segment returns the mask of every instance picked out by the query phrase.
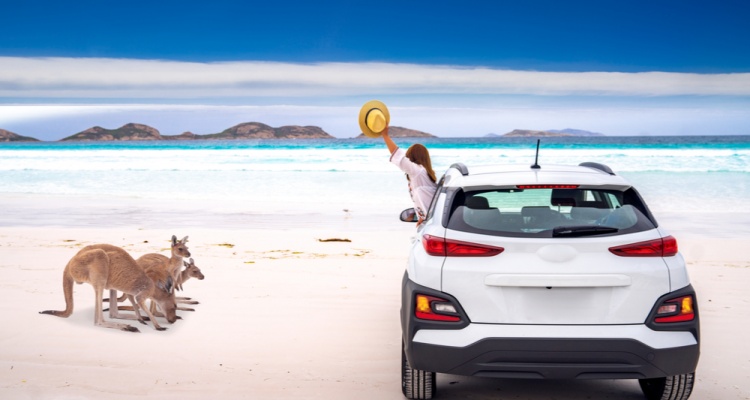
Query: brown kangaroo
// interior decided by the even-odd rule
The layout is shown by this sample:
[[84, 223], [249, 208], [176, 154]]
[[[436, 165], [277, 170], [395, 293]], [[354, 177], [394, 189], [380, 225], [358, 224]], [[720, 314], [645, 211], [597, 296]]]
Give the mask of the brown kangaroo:
[[[103, 290], [110, 289], [110, 318], [136, 319], [141, 323], [146, 324], [137, 309], [142, 309], [148, 316], [157, 330], [163, 330], [167, 329], [160, 326], [145, 305], [145, 301], [154, 289], [154, 284], [147, 274], [125, 250], [119, 247], [107, 244], [97, 244], [84, 247], [67, 264], [63, 273], [63, 285], [66, 307], [64, 311], [46, 310], [39, 313], [53, 315], [66, 318], [73, 313], [73, 282], [80, 284], [84, 282], [91, 284], [95, 292], [95, 325], [110, 328], [133, 332], [140, 332], [137, 328], [129, 325], [104, 320], [102, 306]], [[115, 292], [119, 290], [130, 296], [136, 316], [121, 316], [118, 312]]]
[[[176, 314], [177, 309], [174, 288], [174, 282], [167, 270], [157, 265], [144, 268], [146, 275], [151, 279], [154, 284], [148, 297], [151, 299], [150, 311], [153, 316], [162, 316], [166, 318], [169, 323], [174, 323], [178, 318]], [[157, 314], [156, 308], [157, 303], [160, 309], [164, 311], [165, 315], [160, 313]], [[130, 309], [124, 306], [119, 306], [119, 310]], [[132, 295], [127, 295], [132, 304], [133, 302]], [[135, 306], [131, 309], [135, 310]]]
[[[186, 281], [191, 278], [195, 278], [202, 281], [205, 277], [199, 268], [195, 264], [193, 258], [189, 258], [189, 262], [183, 262], [186, 268], [181, 271], [180, 276], [175, 286], [178, 290], [182, 290], [182, 284]], [[188, 304], [199, 304], [199, 302], [192, 299], [188, 297], [176, 297], [177, 303]], [[177, 310], [190, 311], [195, 311], [193, 308], [178, 307]]]
[[[174, 310], [189, 311], [195, 311], [193, 308], [178, 307], [173, 303], [200, 304], [196, 301], [193, 301], [189, 298], [175, 297], [174, 292], [165, 289], [162, 285], [151, 298], [150, 310], [152, 314], [157, 317], [165, 316], [156, 309], [156, 305], [166, 313], [167, 320], [171, 323], [180, 318], [176, 316]], [[141, 264], [141, 257], [136, 262], [143, 267], [147, 274], [157, 286], [162, 282], [172, 283], [171, 277], [163, 264], [148, 265], [147, 263]], [[168, 285], [172, 289], [178, 289], [178, 284], [186, 281], [192, 277], [201, 280], [205, 278], [200, 270], [195, 264], [191, 257], [189, 263], [183, 261], [186, 268], [181, 271], [179, 280], [173, 285]], [[119, 306], [118, 310], [134, 310], [133, 306]]]
[[[184, 256], [185, 257], [190, 257], [190, 253], [186, 244], [188, 237], [185, 237], [179, 242], [174, 234], [171, 239], [171, 258], [158, 253], [149, 253], [142, 256], [136, 260], [139, 266], [145, 270], [150, 267], [155, 266], [162, 266], [162, 268], [167, 269], [172, 277], [172, 282], [178, 282]], [[127, 298], [125, 293], [116, 300], [122, 302]], [[102, 301], [109, 301], [109, 299], [105, 299]], [[119, 308], [122, 310], [127, 308]]]
[[190, 253], [186, 244], [188, 237], [185, 237], [181, 240], [179, 242], [174, 234], [171, 240], [171, 258], [158, 253], [149, 253], [142, 256], [137, 259], [138, 265], [145, 269], [145, 268], [155, 266], [160, 266], [168, 271], [168, 272], [172, 277], [174, 282], [178, 282], [180, 277], [180, 271], [183, 265], [183, 258], [190, 257]]
[[[181, 284], [191, 278], [195, 278], [202, 281], [205, 278], [202, 272], [195, 264], [194, 260], [191, 257], [188, 262], [183, 261], [185, 268], [180, 272], [180, 277], [173, 288], [181, 290]], [[176, 303], [185, 304], [199, 304], [199, 302], [195, 301], [188, 297], [175, 297]], [[153, 315], [158, 317], [163, 316], [155, 307], [154, 301], [151, 304], [150, 310]], [[189, 308], [177, 306], [176, 309], [182, 311], [196, 311], [192, 308]], [[133, 307], [129, 306], [119, 306], [119, 310], [133, 310]], [[154, 269], [159, 269], [159, 266], [148, 267]], [[154, 280], [154, 277], [151, 273], [150, 275]], [[166, 271], [163, 267], [161, 271]], [[161, 304], [158, 306], [163, 309]], [[169, 313], [167, 313], [167, 317], [169, 318]]]

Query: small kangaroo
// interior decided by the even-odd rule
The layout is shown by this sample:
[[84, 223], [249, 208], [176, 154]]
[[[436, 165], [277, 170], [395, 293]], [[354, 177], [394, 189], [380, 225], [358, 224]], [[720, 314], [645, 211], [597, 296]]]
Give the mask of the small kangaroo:
[[187, 236], [178, 242], [176, 235], [173, 235], [171, 241], [171, 257], [168, 258], [162, 254], [156, 253], [149, 253], [142, 256], [137, 259], [138, 264], [143, 268], [154, 266], [162, 266], [162, 268], [166, 269], [172, 277], [174, 282], [178, 282], [180, 277], [180, 271], [183, 265], [183, 258], [190, 257], [191, 255], [186, 244], [188, 240]]
[[[139, 308], [144, 311], [152, 322], [156, 330], [163, 330], [167, 328], [160, 327], [146, 306], [145, 301], [154, 289], [154, 283], [145, 272], [125, 250], [117, 246], [106, 244], [97, 244], [84, 247], [67, 263], [63, 273], [63, 288], [66, 305], [65, 311], [45, 310], [39, 314], [48, 314], [66, 318], [73, 313], [73, 283], [88, 283], [92, 285], [96, 294], [95, 305], [95, 325], [132, 332], [140, 332], [137, 328], [129, 325], [104, 320], [102, 306], [103, 290], [110, 289], [110, 318], [136, 319], [141, 323], [146, 324], [138, 312]], [[118, 312], [116, 302], [116, 290], [122, 291], [129, 296], [134, 307], [135, 317], [121, 316]]]
[[[191, 278], [195, 278], [202, 281], [205, 277], [199, 268], [195, 264], [193, 258], [189, 258], [189, 262], [183, 262], [186, 268], [181, 271], [180, 276], [177, 282], [176, 287], [178, 290], [182, 290], [182, 284], [186, 281]], [[176, 297], [177, 303], [188, 304], [199, 304], [199, 302], [195, 301], [188, 297]], [[195, 311], [193, 308], [178, 307], [178, 310], [189, 311]]]

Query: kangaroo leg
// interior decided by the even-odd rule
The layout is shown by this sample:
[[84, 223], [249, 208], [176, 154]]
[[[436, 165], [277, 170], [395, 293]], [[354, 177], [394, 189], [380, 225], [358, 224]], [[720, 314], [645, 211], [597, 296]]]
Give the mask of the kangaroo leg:
[[136, 320], [145, 325], [147, 325], [144, 319], [141, 315], [138, 309], [137, 304], [133, 299], [131, 295], [126, 295], [130, 300], [133, 305], [132, 309], [135, 313], [134, 315], [130, 314], [122, 314], [118, 312], [121, 310], [125, 310], [127, 306], [122, 306], [118, 307], [117, 305], [116, 290], [111, 289], [110, 292], [110, 309], [109, 307], [110, 318], [132, 320]]
[[109, 304], [109, 317], [113, 319], [117, 318], [117, 320], [121, 318], [118, 312], [116, 290], [110, 289], [110, 297], [108, 298]]
[[[136, 315], [136, 319], [143, 324], [146, 325], [148, 324], [144, 321], [149, 321], [149, 317], [142, 316], [138, 310], [140, 308], [136, 304], [134, 300], [130, 300], [133, 305], [128, 306], [126, 305], [118, 306], [118, 310], [127, 311], [134, 311]], [[161, 314], [152, 310], [152, 314], [157, 317], [164, 317]], [[126, 319], [130, 319], [130, 316], [120, 315], [120, 318]]]
[[[133, 297], [126, 294], [125, 294], [123, 299], [127, 299], [131, 302], [131, 306], [125, 305], [118, 306], [118, 310], [127, 311], [132, 311], [135, 313], [136, 317], [140, 321], [145, 324], [146, 323], [140, 320], [143, 320], [142, 316], [140, 316], [140, 313]], [[123, 301], [118, 298], [118, 302]], [[124, 317], [124, 316], [121, 318], [130, 318], [128, 317]], [[107, 300], [106, 298], [105, 301]]]
[[140, 322], [145, 325], [147, 325], [144, 319], [149, 317], [144, 317], [140, 314], [138, 305], [137, 304], [132, 295], [128, 295], [126, 296], [132, 304], [132, 308], [135, 314], [136, 319]]
[[137, 328], [127, 324], [117, 323], [109, 321], [105, 321], [102, 309], [102, 305], [103, 291], [104, 290], [103, 285], [99, 287], [95, 287], [96, 296], [95, 307], [95, 325], [103, 327], [112, 328], [132, 332], [140, 332]]
[[151, 300], [150, 301], [150, 310], [153, 316], [156, 317], [166, 317], [159, 309], [157, 304], [153, 299]]
[[[116, 301], [120, 302], [124, 302], [127, 298], [127, 294], [125, 293], [124, 293], [116, 299], [118, 300]], [[103, 302], [109, 302], [109, 298], [105, 298], [104, 297]], [[109, 310], [107, 309], [103, 310], [105, 311]]]
[[150, 311], [148, 307], [147, 308], [145, 302], [147, 297], [143, 294], [135, 295], [135, 299], [137, 303], [146, 314], [153, 324], [155, 329], [161, 331], [168, 329], [160, 326], [156, 320], [154, 316]]

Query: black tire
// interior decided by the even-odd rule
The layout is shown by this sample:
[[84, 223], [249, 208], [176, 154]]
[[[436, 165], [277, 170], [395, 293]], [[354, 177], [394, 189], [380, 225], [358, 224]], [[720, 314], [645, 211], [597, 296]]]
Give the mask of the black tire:
[[436, 392], [436, 373], [427, 371], [412, 369], [409, 365], [404, 352], [402, 342], [402, 394], [408, 399], [432, 399]]
[[645, 396], [649, 400], [687, 400], [692, 392], [695, 376], [695, 372], [672, 376], [663, 378], [643, 379], [639, 379], [640, 386]]

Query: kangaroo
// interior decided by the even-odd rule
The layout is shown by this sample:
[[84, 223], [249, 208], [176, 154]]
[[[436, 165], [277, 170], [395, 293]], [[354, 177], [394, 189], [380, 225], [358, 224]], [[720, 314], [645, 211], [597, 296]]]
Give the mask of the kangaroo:
[[[151, 302], [150, 311], [153, 316], [164, 316], [169, 323], [174, 323], [178, 318], [176, 314], [177, 307], [174, 290], [174, 281], [168, 271], [160, 266], [158, 265], [144, 268], [146, 275], [151, 279], [154, 284], [149, 295]], [[157, 303], [161, 310], [163, 310], [166, 315], [156, 313], [156, 307]], [[119, 309], [125, 309], [125, 306], [120, 306]], [[132, 296], [128, 295], [129, 298]]]
[[167, 257], [161, 254], [155, 253], [149, 253], [138, 258], [137, 261], [139, 265], [143, 268], [160, 265], [167, 270], [172, 277], [174, 282], [178, 282], [180, 275], [180, 271], [183, 265], [183, 258], [188, 257], [191, 255], [186, 244], [188, 238], [187, 236], [180, 240], [179, 242], [173, 234], [171, 241], [171, 257]]
[[[185, 267], [186, 268], [182, 270], [175, 286], [178, 290], [182, 290], [182, 284], [191, 278], [195, 278], [202, 281], [205, 277], [199, 268], [195, 265], [193, 258], [189, 258], [189, 262], [182, 261]], [[190, 300], [189, 298], [185, 298], [183, 299]], [[177, 299], [182, 299], [181, 297]]]
[[[191, 278], [195, 278], [199, 280], [203, 280], [204, 276], [200, 269], [195, 265], [193, 258], [190, 258], [188, 263], [183, 261], [185, 268], [181, 271], [180, 276], [177, 282], [176, 287], [178, 290], [182, 290], [182, 284], [186, 281]], [[177, 303], [188, 304], [199, 304], [199, 302], [195, 301], [188, 297], [176, 297]], [[193, 308], [178, 307], [177, 310], [190, 311], [195, 311]]]
[[[162, 265], [163, 268], [167, 269], [172, 277], [173, 283], [178, 281], [184, 257], [190, 257], [190, 253], [185, 243], [187, 242], [188, 236], [185, 237], [181, 240], [179, 242], [174, 234], [171, 240], [171, 258], [158, 253], [149, 253], [142, 256], [136, 260], [139, 266], [143, 269], [153, 266]], [[126, 300], [126, 294], [125, 293], [116, 300], [121, 302]], [[103, 301], [108, 301], [108, 299], [104, 299]]]
[[[103, 290], [110, 289], [110, 306], [109, 310], [110, 318], [136, 319], [141, 323], [146, 324], [139, 312], [139, 308], [145, 311], [157, 331], [167, 329], [159, 326], [146, 306], [145, 301], [154, 289], [154, 283], [145, 272], [125, 250], [117, 246], [106, 244], [97, 244], [83, 247], [67, 264], [63, 273], [63, 288], [66, 306], [64, 311], [49, 310], [41, 311], [40, 314], [48, 314], [66, 318], [73, 313], [73, 283], [88, 283], [92, 285], [96, 294], [95, 305], [95, 325], [98, 326], [132, 332], [140, 332], [137, 328], [127, 324], [105, 321], [102, 309]], [[120, 315], [117, 310], [116, 299], [116, 294], [118, 290], [128, 294], [134, 307], [135, 317]]]
[[[195, 311], [193, 308], [178, 307], [173, 303], [200, 304], [196, 301], [192, 301], [188, 298], [175, 297], [172, 289], [178, 288], [178, 284], [182, 283], [193, 277], [200, 280], [204, 280], [204, 276], [191, 257], [189, 263], [184, 261], [185, 269], [180, 272], [180, 277], [177, 282], [173, 284], [171, 277], [163, 264], [155, 264], [141, 263], [142, 256], [136, 262], [144, 269], [147, 274], [157, 286], [161, 290], [154, 293], [150, 307], [151, 314], [158, 317], [165, 316], [156, 309], [157, 303], [161, 310], [165, 310], [167, 320], [171, 323], [180, 318], [176, 316], [174, 310], [189, 311]], [[134, 307], [128, 306], [119, 306], [118, 310], [134, 310]]]

